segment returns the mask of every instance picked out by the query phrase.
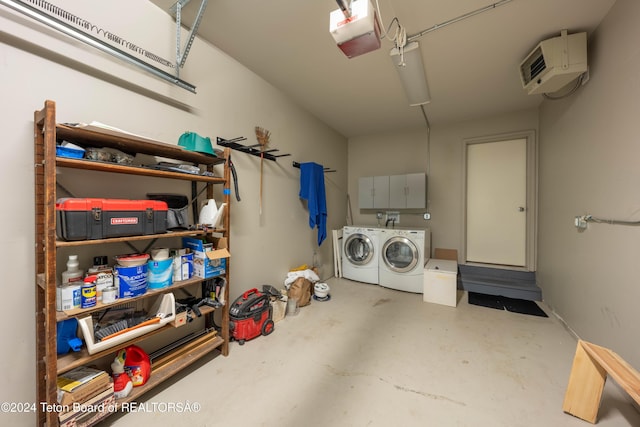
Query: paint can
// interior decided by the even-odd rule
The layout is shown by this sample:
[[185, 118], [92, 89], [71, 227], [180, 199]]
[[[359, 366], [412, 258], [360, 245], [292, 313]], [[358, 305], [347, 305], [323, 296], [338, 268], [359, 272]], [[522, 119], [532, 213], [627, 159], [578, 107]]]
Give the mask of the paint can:
[[81, 287], [81, 308], [85, 309], [95, 307], [97, 302], [97, 291], [96, 286], [97, 276], [93, 275], [86, 277], [82, 286]]
[[115, 266], [115, 278], [114, 282], [119, 291], [118, 297], [120, 299], [139, 296], [145, 294], [147, 289], [147, 265], [145, 260], [145, 264], [129, 267], [125, 267], [119, 265]]
[[147, 285], [149, 289], [160, 289], [168, 287], [172, 284], [173, 274], [173, 258], [168, 258], [160, 261], [154, 260], [147, 261]]
[[111, 287], [107, 287], [102, 290], [102, 303], [105, 304], [109, 304], [113, 303], [117, 300], [118, 296], [118, 289], [114, 286], [109, 286]]

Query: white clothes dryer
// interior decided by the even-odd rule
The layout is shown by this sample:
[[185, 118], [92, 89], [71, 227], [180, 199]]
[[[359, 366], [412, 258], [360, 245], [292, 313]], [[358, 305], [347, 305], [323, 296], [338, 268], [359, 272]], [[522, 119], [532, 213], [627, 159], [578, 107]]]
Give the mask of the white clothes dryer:
[[431, 246], [431, 235], [429, 229], [380, 229], [380, 238], [379, 284], [385, 287], [415, 293], [423, 293], [424, 266], [430, 258]]
[[379, 242], [379, 229], [367, 227], [344, 226], [343, 233], [342, 269], [344, 278], [371, 284], [378, 284]]

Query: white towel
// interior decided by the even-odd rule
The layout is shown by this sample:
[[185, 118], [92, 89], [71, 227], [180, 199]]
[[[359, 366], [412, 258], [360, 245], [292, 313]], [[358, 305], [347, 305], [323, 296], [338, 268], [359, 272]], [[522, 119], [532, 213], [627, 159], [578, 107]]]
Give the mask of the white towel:
[[317, 274], [309, 269], [304, 270], [289, 272], [287, 273], [287, 277], [284, 281], [284, 286], [288, 289], [293, 282], [300, 277], [304, 277], [311, 282], [314, 283], [320, 280]]

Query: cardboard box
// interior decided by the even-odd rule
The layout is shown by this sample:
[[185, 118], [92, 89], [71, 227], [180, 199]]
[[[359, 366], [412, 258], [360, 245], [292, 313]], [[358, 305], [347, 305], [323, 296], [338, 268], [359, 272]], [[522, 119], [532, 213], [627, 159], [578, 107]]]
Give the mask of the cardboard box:
[[187, 313], [188, 312], [184, 311], [183, 312], [177, 313], [174, 320], [169, 323], [174, 327], [178, 327], [186, 325], [187, 321]]
[[277, 322], [284, 319], [286, 312], [286, 308], [287, 302], [284, 300], [278, 300], [271, 296], [270, 300], [270, 304], [272, 308], [272, 321]]
[[97, 395], [91, 399], [81, 404], [76, 404], [71, 406], [71, 411], [59, 415], [59, 423], [60, 427], [88, 427], [94, 425], [100, 420], [111, 414], [115, 411], [116, 406], [115, 396], [112, 388]]
[[449, 260], [458, 262], [458, 257], [457, 250], [453, 249], [449, 249], [435, 248], [434, 253], [434, 258], [437, 259]]
[[83, 366], [74, 369], [66, 373], [60, 375], [57, 380], [58, 391], [57, 396], [58, 402], [62, 405], [71, 405], [75, 403], [81, 403], [94, 396], [107, 388], [112, 388], [111, 382], [111, 378], [107, 372]]
[[194, 255], [193, 266], [194, 276], [204, 278], [210, 278], [225, 274], [226, 272], [227, 259], [230, 255], [228, 248], [227, 238], [223, 237], [217, 238], [212, 238], [206, 242], [197, 238], [183, 237], [183, 246], [190, 249]]
[[181, 249], [180, 251], [172, 249], [173, 255], [172, 254], [173, 264], [173, 283], [178, 282], [184, 280], [190, 279], [193, 275], [193, 253], [186, 253], [187, 249]]

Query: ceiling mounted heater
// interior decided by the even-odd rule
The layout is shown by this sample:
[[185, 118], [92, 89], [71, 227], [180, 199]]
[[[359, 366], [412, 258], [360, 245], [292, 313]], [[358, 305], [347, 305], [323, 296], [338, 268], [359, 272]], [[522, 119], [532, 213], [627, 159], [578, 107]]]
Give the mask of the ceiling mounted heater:
[[563, 30], [560, 36], [542, 41], [534, 48], [520, 64], [520, 75], [523, 87], [529, 95], [556, 92], [587, 71], [587, 37], [585, 32], [568, 35], [566, 30]]
[[409, 101], [410, 106], [417, 106], [429, 103], [431, 100], [426, 78], [425, 70], [422, 59], [421, 51], [418, 42], [414, 41], [405, 45], [402, 54], [399, 48], [393, 48], [390, 52], [391, 59], [398, 73], [407, 97]]
[[330, 32], [338, 46], [348, 58], [352, 58], [373, 51], [381, 47], [380, 32], [376, 12], [369, 0], [353, 0], [348, 10], [341, 5], [340, 9], [335, 10], [330, 13]]

